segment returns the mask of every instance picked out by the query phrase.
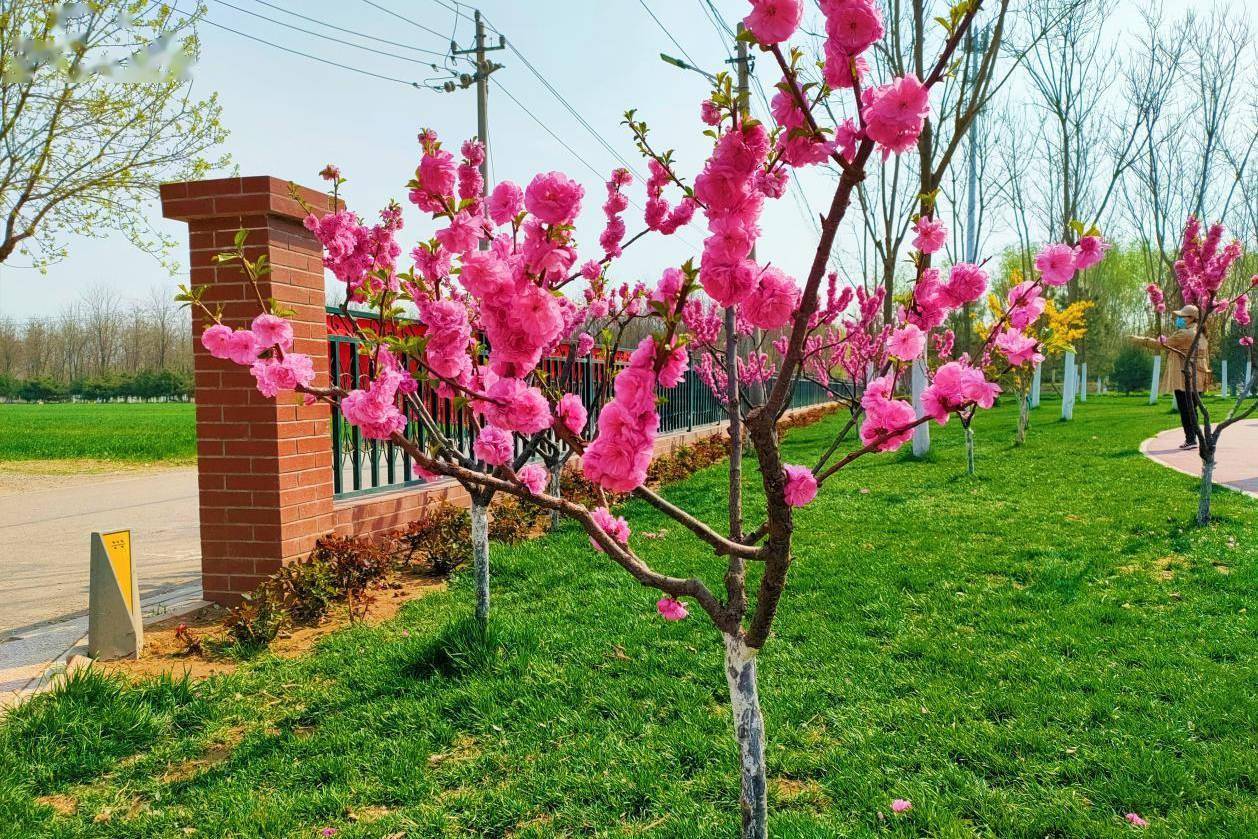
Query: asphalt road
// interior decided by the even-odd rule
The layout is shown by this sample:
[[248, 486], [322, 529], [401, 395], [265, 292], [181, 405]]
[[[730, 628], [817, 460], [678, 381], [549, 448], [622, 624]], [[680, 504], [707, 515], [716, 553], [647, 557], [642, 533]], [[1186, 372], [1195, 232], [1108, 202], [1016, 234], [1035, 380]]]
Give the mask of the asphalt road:
[[133, 558], [144, 601], [167, 589], [199, 582], [199, 533], [196, 468], [184, 468], [134, 476], [84, 476], [82, 483], [42, 489], [34, 478], [31, 490], [0, 496], [0, 643], [33, 627], [87, 611], [90, 535], [93, 531], [132, 530]]

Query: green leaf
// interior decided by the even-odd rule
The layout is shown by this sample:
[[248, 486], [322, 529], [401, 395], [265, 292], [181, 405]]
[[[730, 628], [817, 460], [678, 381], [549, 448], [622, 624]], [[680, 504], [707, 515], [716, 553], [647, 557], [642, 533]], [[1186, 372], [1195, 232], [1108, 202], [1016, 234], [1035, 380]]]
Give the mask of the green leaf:
[[243, 228], [237, 230], [234, 237], [234, 244], [237, 249], [242, 248], [248, 236], [248, 230]]

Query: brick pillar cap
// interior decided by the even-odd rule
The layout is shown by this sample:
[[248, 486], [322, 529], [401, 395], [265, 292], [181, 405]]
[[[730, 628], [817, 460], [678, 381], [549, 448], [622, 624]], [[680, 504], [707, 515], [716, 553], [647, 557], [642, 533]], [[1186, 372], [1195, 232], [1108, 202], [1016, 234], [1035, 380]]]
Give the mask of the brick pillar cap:
[[[289, 181], [269, 176], [246, 176], [162, 184], [160, 190], [163, 217], [185, 221], [196, 219], [229, 217], [247, 215], [269, 215], [298, 220], [304, 219], [307, 214], [299, 202], [292, 197]], [[325, 192], [297, 185], [296, 190], [304, 202], [319, 214], [327, 212], [329, 199]]]

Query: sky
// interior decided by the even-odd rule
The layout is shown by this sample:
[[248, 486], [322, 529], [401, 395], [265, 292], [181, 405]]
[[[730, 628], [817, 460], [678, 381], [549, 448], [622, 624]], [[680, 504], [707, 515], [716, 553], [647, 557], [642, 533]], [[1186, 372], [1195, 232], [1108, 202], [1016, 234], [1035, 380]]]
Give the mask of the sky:
[[[333, 161], [349, 180], [343, 191], [350, 207], [369, 219], [393, 197], [405, 203], [405, 184], [418, 161], [417, 130], [432, 127], [452, 149], [477, 131], [474, 90], [446, 93], [423, 86], [450, 76], [425, 64], [440, 57], [354, 37], [287, 12], [424, 50], [445, 51], [452, 37], [462, 47], [472, 43], [472, 23], [451, 10], [454, 0], [207, 0], [209, 24], [201, 24], [202, 56], [193, 71], [195, 93], [218, 91], [229, 136], [225, 146], [237, 171], [218, 174], [270, 175], [321, 189], [317, 171]], [[693, 174], [702, 164], [711, 140], [702, 136], [696, 112], [709, 87], [703, 76], [665, 64], [658, 55], [667, 51], [714, 73], [724, 67], [732, 44], [698, 0], [482, 0], [484, 15], [602, 139], [584, 127], [509, 48], [491, 54], [504, 67], [495, 73], [489, 104], [491, 179], [526, 183], [535, 173], [559, 169], [583, 183], [587, 192], [577, 227], [581, 258], [601, 256], [596, 239], [602, 228], [603, 183], [611, 169], [627, 159], [640, 172], [647, 170], [621, 121], [629, 107], [650, 124], [653, 146], [676, 149], [680, 171]], [[79, 236], [69, 240], [70, 255], [43, 274], [22, 265], [20, 255], [0, 267], [0, 315], [21, 319], [59, 310], [94, 286], [107, 285], [124, 298], [142, 300], [156, 287], [172, 288], [187, 275], [171, 276], [158, 262], [117, 235], [98, 239]], [[758, 256], [797, 276], [806, 273], [816, 239], [815, 217], [834, 189], [829, 176], [815, 169], [800, 176], [800, 190], [766, 205]], [[699, 220], [672, 237], [650, 236], [626, 251], [616, 278], [654, 282], [664, 268], [699, 252], [703, 234]], [[432, 234], [433, 224], [408, 205], [403, 250]], [[155, 202], [150, 213], [157, 227], [178, 241], [174, 254], [186, 266], [186, 226], [163, 220]], [[745, 0], [711, 0], [716, 12], [732, 27], [748, 10]], [[294, 31], [292, 25], [414, 60], [390, 57]], [[397, 80], [376, 78], [282, 51], [285, 47]], [[779, 75], [764, 56], [756, 71], [769, 95]], [[626, 216], [630, 236], [640, 228], [640, 212], [631, 207]], [[640, 180], [630, 193], [639, 206], [643, 200]], [[538, 121], [571, 147], [562, 146]]]

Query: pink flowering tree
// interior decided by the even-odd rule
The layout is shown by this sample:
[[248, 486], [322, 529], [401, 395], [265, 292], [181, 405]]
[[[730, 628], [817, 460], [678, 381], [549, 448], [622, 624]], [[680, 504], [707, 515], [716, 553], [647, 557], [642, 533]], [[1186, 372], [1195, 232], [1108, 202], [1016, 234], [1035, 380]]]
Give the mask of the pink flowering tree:
[[[1161, 346], [1183, 359], [1184, 388], [1189, 404], [1195, 407], [1199, 429], [1197, 449], [1202, 465], [1197, 523], [1203, 526], [1209, 522], [1214, 472], [1219, 439], [1228, 427], [1254, 414], [1258, 407], [1258, 398], [1249, 398], [1254, 392], [1253, 376], [1242, 385], [1226, 414], [1221, 418], [1213, 415], [1202, 397], [1202, 381], [1208, 378], [1208, 371], [1200, 371], [1200, 364], [1208, 362], [1206, 336], [1212, 324], [1224, 318], [1233, 318], [1242, 334], [1239, 342], [1254, 360], [1253, 298], [1258, 292], [1258, 274], [1240, 283], [1241, 289], [1230, 294], [1225, 287], [1233, 268], [1244, 254], [1238, 239], [1223, 245], [1225, 230], [1221, 223], [1215, 223], [1203, 232], [1201, 222], [1195, 217], [1189, 217], [1183, 232], [1179, 257], [1174, 264], [1175, 281], [1184, 304], [1197, 307], [1199, 315], [1188, 347], [1180, 347], [1163, 337], [1159, 339]], [[1167, 311], [1162, 289], [1151, 283], [1147, 288], [1151, 304], [1160, 313]]]
[[[941, 333], [922, 418], [903, 397], [906, 372], [950, 313], [984, 294], [988, 278], [980, 265], [954, 265], [945, 279], [919, 245], [917, 285], [885, 321], [881, 294], [854, 290], [826, 271], [835, 237], [872, 155], [899, 154], [916, 147], [933, 89], [945, 77], [981, 3], [965, 0], [941, 20], [946, 42], [924, 74], [874, 81], [863, 54], [883, 36], [882, 17], [874, 0], [821, 0], [827, 38], [821, 75], [786, 44], [800, 26], [803, 0], [752, 0], [746, 35], [781, 72], [771, 125], [751, 119], [724, 76], [699, 110], [712, 151], [697, 173], [686, 174], [669, 153], [652, 147], [645, 124], [628, 116], [650, 171], [641, 231], [626, 239], [627, 173], [618, 170], [606, 183], [605, 224], [594, 252], [581, 262], [574, 223], [586, 191], [561, 173], [538, 174], [524, 188], [501, 182], [484, 201], [472, 173], [478, 150], [465, 145], [460, 165], [430, 131], [420, 135], [420, 159], [407, 198], [433, 220], [434, 232], [412, 250], [413, 268], [399, 270], [401, 215], [391, 206], [373, 226], [345, 209], [306, 221], [325, 247], [325, 264], [346, 287], [348, 300], [377, 314], [377, 328], [359, 327], [370, 375], [350, 388], [314, 384], [311, 361], [291, 351], [291, 327], [266, 299], [250, 330], [214, 323], [201, 338], [213, 355], [250, 367], [266, 395], [292, 391], [330, 405], [370, 439], [388, 440], [408, 453], [425, 476], [455, 478], [481, 499], [499, 491], [571, 519], [587, 532], [592, 547], [659, 595], [657, 610], [665, 620], [683, 620], [696, 608], [721, 634], [739, 763], [742, 837], [767, 836], [765, 735], [758, 688], [757, 659], [771, 632], [790, 569], [796, 509], [811, 502], [826, 481], [860, 457], [901, 447], [919, 424], [989, 407], [1000, 389], [977, 360], [951, 357], [950, 339]], [[657, 389], [668, 395], [691, 366], [726, 397], [737, 441], [745, 435], [757, 458], [764, 519], [742, 527], [741, 482], [731, 483], [729, 528], [708, 523], [644, 486], [660, 424]], [[807, 274], [798, 282], [771, 264], [750, 259], [764, 202], [781, 198], [794, 168], [830, 163], [840, 172]], [[804, 377], [861, 382], [859, 446], [830, 446], [812, 467], [783, 462], [778, 428], [797, 382]], [[621, 494], [632, 494], [673, 519], [711, 551], [719, 584], [700, 576], [675, 576], [649, 564], [634, 551], [631, 524], [612, 509]], [[592, 423], [545, 373], [540, 362], [555, 352], [582, 355], [600, 344], [610, 358], [634, 323], [649, 329], [612, 380], [610, 399]], [[609, 277], [622, 250], [647, 235], [669, 235], [700, 217], [708, 230], [700, 256], [664, 269], [653, 288], [614, 283]], [[1019, 307], [1033, 306], [1043, 286], [1067, 281], [1080, 261], [1073, 248], [1056, 244], [983, 346], [1013, 366], [1031, 357], [1004, 338]], [[574, 458], [601, 498], [588, 506], [548, 490], [544, 467], [510, 455], [530, 447], [539, 457]], [[446, 439], [416, 393], [424, 383], [470, 414], [478, 439], [469, 454]], [[401, 337], [384, 327], [413, 305], [425, 330], [420, 337]], [[405, 406], [428, 429], [431, 444], [422, 448], [406, 434]], [[254, 277], [261, 268], [239, 251], [223, 255]], [[760, 565], [754, 587], [748, 584], [748, 567]]]

